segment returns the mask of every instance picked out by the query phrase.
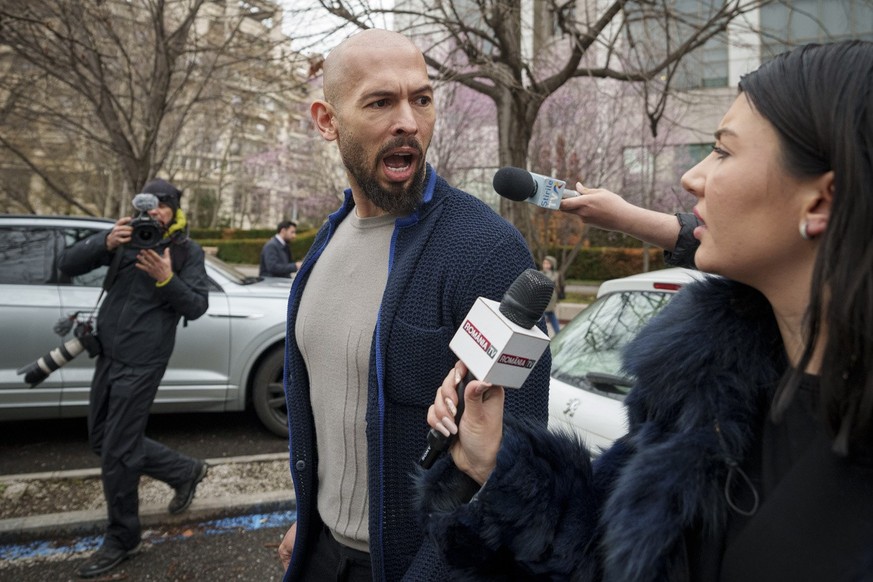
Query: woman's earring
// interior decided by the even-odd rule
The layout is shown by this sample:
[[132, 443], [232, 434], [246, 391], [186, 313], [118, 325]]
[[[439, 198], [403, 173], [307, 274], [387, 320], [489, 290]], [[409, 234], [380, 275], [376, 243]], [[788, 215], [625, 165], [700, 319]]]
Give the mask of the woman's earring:
[[808, 230], [809, 225], [808, 221], [805, 220], [799, 224], [799, 230], [801, 237], [805, 240], [811, 240], [811, 236], [809, 235]]

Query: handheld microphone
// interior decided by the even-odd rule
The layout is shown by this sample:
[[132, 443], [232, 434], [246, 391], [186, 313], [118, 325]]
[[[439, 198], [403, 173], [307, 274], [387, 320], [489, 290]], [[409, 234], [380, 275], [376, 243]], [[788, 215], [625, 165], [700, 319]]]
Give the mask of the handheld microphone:
[[515, 167], [505, 167], [500, 169], [495, 173], [492, 183], [494, 189], [499, 195], [514, 201], [524, 201], [543, 208], [554, 210], [558, 209], [562, 199], [578, 196], [577, 191], [564, 189], [566, 182], [558, 179], [537, 174]]
[[[464, 410], [464, 388], [471, 377], [509, 388], [520, 388], [549, 343], [549, 338], [535, 326], [542, 316], [550, 300], [555, 284], [543, 273], [534, 269], [528, 269], [519, 275], [506, 292], [500, 303], [481, 297], [477, 299], [449, 344], [450, 348], [468, 368], [469, 374], [457, 386], [459, 399], [455, 421], [459, 422]], [[429, 469], [441, 452], [448, 448], [453, 439], [444, 435], [435, 429], [431, 429], [427, 436], [428, 445], [419, 460], [419, 466]]]

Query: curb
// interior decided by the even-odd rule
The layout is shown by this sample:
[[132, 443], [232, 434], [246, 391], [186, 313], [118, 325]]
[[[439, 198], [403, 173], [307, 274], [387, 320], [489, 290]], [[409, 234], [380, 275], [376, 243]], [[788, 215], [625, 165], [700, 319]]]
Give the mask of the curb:
[[[165, 504], [141, 505], [139, 513], [142, 528], [182, 524], [253, 513], [266, 513], [296, 509], [296, 497], [286, 490], [282, 490], [227, 497], [195, 498], [191, 506], [185, 513], [170, 515]], [[0, 520], [0, 543], [5, 544], [55, 536], [100, 534], [104, 532], [107, 521], [105, 507], [97, 510], [83, 510], [5, 519]], [[77, 479], [100, 476], [100, 469], [80, 469], [75, 470], [0, 476], [0, 483], [9, 481]], [[207, 459], [207, 463], [214, 465], [233, 463], [246, 463], [287, 459], [287, 452], [243, 457]]]

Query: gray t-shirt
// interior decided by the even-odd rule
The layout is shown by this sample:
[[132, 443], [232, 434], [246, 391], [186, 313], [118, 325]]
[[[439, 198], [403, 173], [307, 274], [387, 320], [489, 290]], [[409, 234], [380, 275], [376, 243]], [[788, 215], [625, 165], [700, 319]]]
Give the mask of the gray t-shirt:
[[369, 364], [372, 338], [388, 273], [388, 259], [395, 218], [391, 215], [362, 219], [353, 212], [338, 225], [334, 235], [314, 266], [301, 298], [295, 331], [297, 341], [308, 370], [319, 460], [317, 506], [322, 519], [340, 543], [362, 551], [369, 551], [368, 514], [367, 451], [365, 429]]

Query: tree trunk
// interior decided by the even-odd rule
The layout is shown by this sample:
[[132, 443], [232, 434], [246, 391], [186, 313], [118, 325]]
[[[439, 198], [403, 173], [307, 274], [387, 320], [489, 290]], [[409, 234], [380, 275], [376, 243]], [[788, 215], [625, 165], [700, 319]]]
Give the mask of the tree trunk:
[[[534, 122], [542, 101], [533, 99], [519, 91], [513, 91], [504, 87], [496, 103], [498, 131], [498, 150], [500, 167], [512, 166], [527, 169], [528, 149], [532, 136]], [[533, 207], [525, 203], [517, 203], [501, 197], [500, 204], [500, 214], [518, 228], [530, 246], [532, 241], [531, 211]]]

